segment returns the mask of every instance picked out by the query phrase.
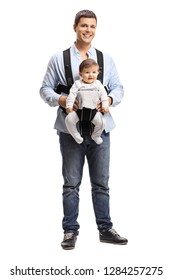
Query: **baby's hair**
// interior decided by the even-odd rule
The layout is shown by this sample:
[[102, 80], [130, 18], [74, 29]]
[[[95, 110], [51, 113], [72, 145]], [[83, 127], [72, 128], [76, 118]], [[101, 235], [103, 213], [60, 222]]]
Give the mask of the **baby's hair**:
[[98, 70], [99, 70], [99, 66], [98, 63], [93, 59], [89, 58], [87, 59], [82, 61], [80, 65], [79, 66], [79, 72], [83, 72], [81, 71], [85, 68], [88, 68], [92, 66], [98, 66]]

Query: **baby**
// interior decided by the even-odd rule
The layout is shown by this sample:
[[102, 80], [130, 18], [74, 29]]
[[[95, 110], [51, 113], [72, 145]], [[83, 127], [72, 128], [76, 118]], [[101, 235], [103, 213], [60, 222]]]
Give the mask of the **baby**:
[[[75, 81], [70, 90], [70, 92], [66, 100], [66, 111], [68, 114], [65, 120], [66, 125], [69, 132], [78, 144], [80, 144], [83, 142], [83, 138], [77, 129], [76, 125], [80, 120], [77, 112], [73, 110], [73, 105], [76, 99], [78, 100], [78, 106], [80, 112], [81, 110], [81, 116], [84, 108], [90, 109], [92, 114], [94, 111], [94, 116], [91, 121], [94, 125], [94, 129], [91, 135], [91, 137], [97, 144], [101, 144], [103, 141], [101, 137], [101, 134], [104, 129], [103, 113], [109, 112], [107, 92], [101, 82], [97, 79], [99, 72], [99, 66], [95, 60], [89, 58], [81, 62], [79, 66], [79, 72], [81, 79]], [[102, 104], [102, 114], [96, 110], [99, 100]]]

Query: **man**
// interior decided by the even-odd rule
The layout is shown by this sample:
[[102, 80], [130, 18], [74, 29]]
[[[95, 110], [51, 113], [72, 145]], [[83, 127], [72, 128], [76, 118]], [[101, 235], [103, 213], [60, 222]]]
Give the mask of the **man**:
[[[50, 59], [40, 92], [41, 97], [51, 106], [58, 106], [57, 117], [54, 126], [59, 136], [60, 148], [62, 156], [62, 171], [64, 180], [63, 189], [63, 205], [64, 215], [62, 223], [64, 234], [64, 238], [61, 244], [63, 249], [74, 249], [79, 231], [79, 224], [77, 220], [79, 208], [79, 187], [81, 183], [85, 156], [88, 162], [90, 179], [92, 188], [92, 198], [97, 227], [99, 231], [99, 237], [101, 242], [117, 244], [127, 244], [128, 240], [117, 233], [113, 228], [110, 215], [109, 198], [109, 185], [108, 187], [109, 173], [110, 145], [110, 132], [115, 126], [110, 114], [105, 120], [105, 129], [102, 134], [103, 143], [98, 145], [92, 140], [90, 136], [86, 136], [84, 140], [81, 144], [77, 143], [68, 132], [65, 123], [66, 114], [62, 108], [66, 108], [66, 101], [67, 95], [62, 92], [58, 94], [54, 91], [58, 84], [66, 85], [66, 83], [63, 60], [63, 53], [59, 52]], [[87, 58], [91, 58], [97, 61], [96, 50], [92, 47], [91, 43], [95, 35], [97, 24], [97, 17], [92, 11], [84, 10], [77, 13], [75, 17], [74, 28], [76, 35], [76, 40], [74, 44], [70, 49], [71, 66], [74, 80], [79, 79], [79, 64]], [[104, 73], [103, 84], [107, 87], [108, 93], [108, 100], [109, 106], [115, 106], [120, 103], [123, 96], [123, 88], [120, 82], [116, 68], [112, 58], [104, 53]], [[76, 99], [73, 109], [78, 110], [78, 103]], [[101, 102], [98, 106], [98, 111], [102, 111]]]

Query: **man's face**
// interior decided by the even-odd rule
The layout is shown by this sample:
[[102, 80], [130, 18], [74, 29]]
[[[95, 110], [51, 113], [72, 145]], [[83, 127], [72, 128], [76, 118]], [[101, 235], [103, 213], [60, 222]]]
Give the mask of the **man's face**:
[[96, 28], [97, 22], [96, 24], [96, 19], [92, 18], [86, 18], [82, 17], [79, 22], [78, 25], [74, 25], [74, 30], [76, 33], [77, 40], [78, 40], [83, 43], [88, 44], [90, 44], [94, 37], [95, 37]]

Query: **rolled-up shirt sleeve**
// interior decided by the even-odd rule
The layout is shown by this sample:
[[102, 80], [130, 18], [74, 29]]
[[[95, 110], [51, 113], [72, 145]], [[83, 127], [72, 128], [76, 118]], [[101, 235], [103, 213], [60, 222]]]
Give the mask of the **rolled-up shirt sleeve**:
[[42, 84], [39, 93], [40, 91], [40, 95], [45, 102], [51, 106], [54, 107], [59, 105], [59, 99], [61, 95], [57, 94], [55, 91], [55, 89], [60, 82], [60, 79], [58, 71], [59, 65], [59, 61], [55, 54], [54, 56], [52, 56], [48, 64], [46, 72], [44, 76]]
[[124, 95], [124, 89], [121, 83], [116, 67], [114, 62], [112, 58], [108, 56], [106, 56], [105, 63], [108, 63], [109, 67], [104, 67], [106, 68], [105, 79], [107, 81], [108, 97], [109, 95], [112, 99], [112, 103], [111, 106], [113, 106], [113, 107], [119, 104], [121, 101]]

